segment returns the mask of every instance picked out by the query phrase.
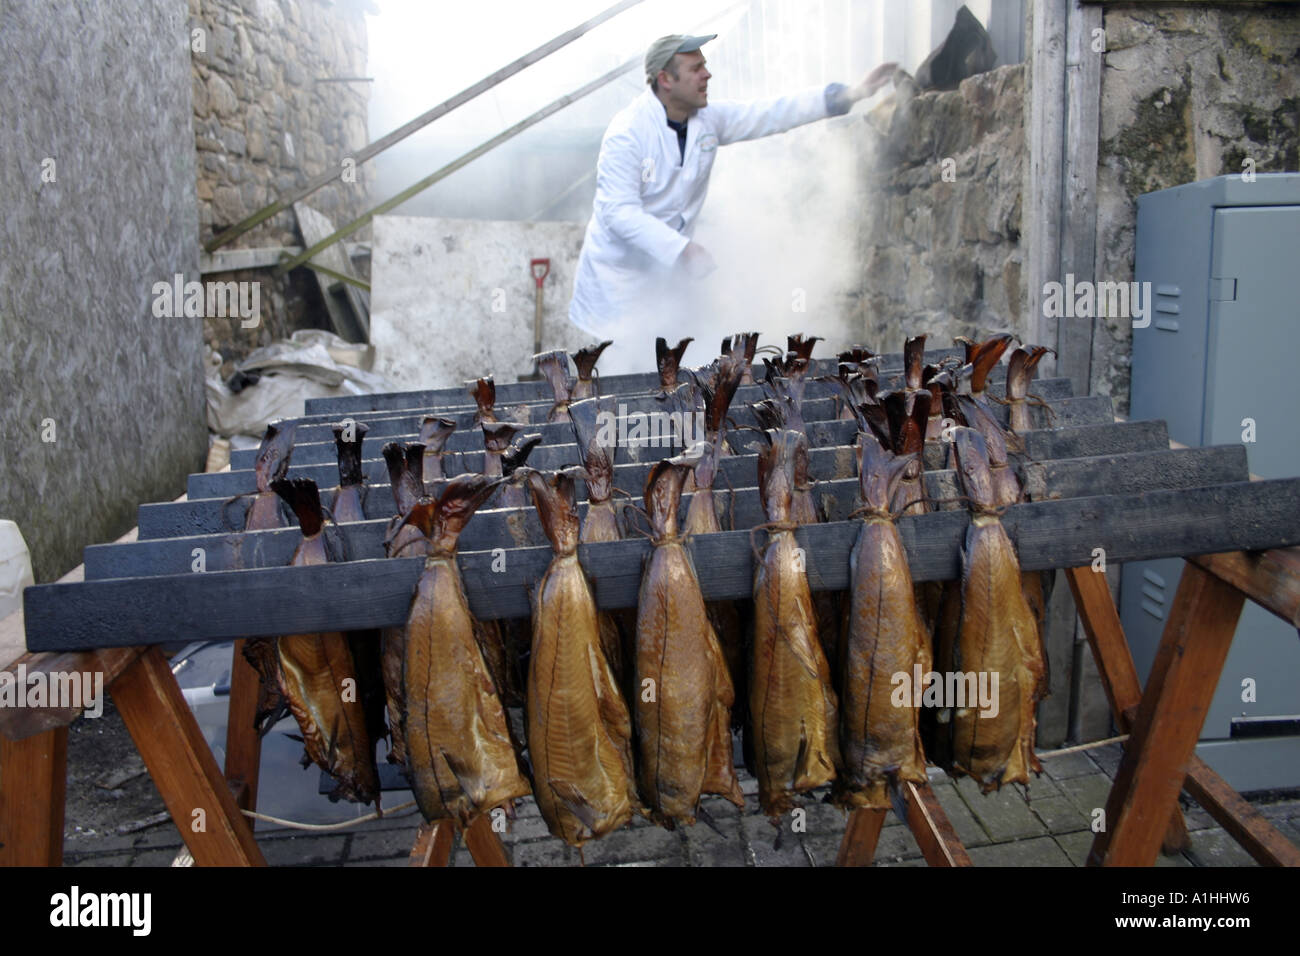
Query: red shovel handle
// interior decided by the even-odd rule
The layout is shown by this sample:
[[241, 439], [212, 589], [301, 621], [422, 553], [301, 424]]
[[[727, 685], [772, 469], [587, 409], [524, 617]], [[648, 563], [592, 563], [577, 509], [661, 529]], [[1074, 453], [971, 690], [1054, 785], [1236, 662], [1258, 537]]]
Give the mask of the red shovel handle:
[[[538, 289], [542, 288], [544, 280], [548, 276], [550, 268], [550, 262], [549, 258], [535, 258], [530, 261], [530, 267]], [[540, 272], [537, 270], [540, 265], [542, 268]]]

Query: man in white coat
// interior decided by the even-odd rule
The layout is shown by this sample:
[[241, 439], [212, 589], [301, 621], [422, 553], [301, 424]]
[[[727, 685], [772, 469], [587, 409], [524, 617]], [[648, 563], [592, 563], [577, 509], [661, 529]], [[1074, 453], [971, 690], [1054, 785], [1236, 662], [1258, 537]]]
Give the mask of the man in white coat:
[[715, 268], [712, 256], [691, 238], [703, 204], [717, 147], [766, 136], [834, 115], [846, 114], [855, 101], [868, 97], [888, 81], [897, 64], [882, 64], [855, 88], [836, 83], [792, 95], [747, 102], [708, 102], [708, 71], [700, 47], [715, 36], [670, 35], [655, 41], [645, 55], [647, 90], [614, 117], [604, 135], [599, 155], [593, 214], [587, 228], [578, 263], [568, 317], [576, 325], [597, 338], [614, 338], [615, 346], [600, 365], [606, 373], [652, 366], [652, 352], [643, 351], [656, 335], [672, 332], [660, 319], [672, 309], [663, 297], [685, 281], [702, 278]]

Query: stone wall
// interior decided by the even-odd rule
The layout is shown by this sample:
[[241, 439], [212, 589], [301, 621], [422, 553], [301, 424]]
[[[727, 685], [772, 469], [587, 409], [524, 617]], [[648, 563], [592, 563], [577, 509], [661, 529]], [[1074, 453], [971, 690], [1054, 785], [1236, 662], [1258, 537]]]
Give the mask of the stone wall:
[[[333, 82], [366, 75], [367, 37], [362, 3], [351, 0], [189, 0], [190, 28], [199, 32], [192, 48], [193, 126], [198, 159], [197, 197], [201, 241], [205, 241], [364, 147], [368, 140], [367, 119], [368, 82]], [[329, 328], [315, 280], [305, 268], [282, 279], [272, 281], [269, 269], [213, 275], [213, 279], [262, 281], [262, 325], [248, 331], [233, 323], [208, 320], [204, 338], [229, 358], [304, 327]], [[337, 180], [304, 200], [340, 226], [367, 209], [374, 167], [366, 163], [355, 168], [354, 181]], [[285, 210], [224, 247], [249, 248], [301, 245], [293, 212]], [[353, 242], [368, 236], [368, 229], [349, 238]]]
[[0, 234], [0, 515], [18, 522], [30, 548], [37, 581], [51, 581], [79, 563], [84, 545], [113, 539], [133, 526], [138, 502], [169, 500], [183, 491], [187, 473], [202, 469], [206, 446], [200, 319], [155, 317], [152, 286], [181, 272], [190, 281], [198, 278], [195, 172], [185, 7], [174, 0], [103, 0], [97, 3], [51, 4], [37, 0], [10, 0], [0, 8], [0, 143], [0, 179], [7, 185]]
[[909, 98], [902, 89], [891, 117], [882, 110], [865, 117], [870, 133], [862, 153], [861, 174], [865, 187], [859, 236], [861, 283], [857, 321], [866, 344], [880, 351], [900, 351], [905, 334], [928, 333], [939, 346], [949, 346], [954, 335], [981, 335], [1003, 329], [1026, 334], [1024, 273], [1025, 249], [1021, 196], [1027, 154], [1024, 133], [1025, 66], [1012, 64], [969, 78], [955, 91], [923, 93]]
[[[1103, 21], [1107, 47], [1102, 78], [1098, 182], [1097, 275], [1108, 281], [1132, 281], [1135, 249], [1136, 197], [1144, 193], [1225, 174], [1242, 174], [1244, 160], [1253, 160], [1255, 172], [1299, 171], [1300, 162], [1300, 3], [1168, 4], [1106, 4]], [[1131, 332], [1130, 321], [1101, 319], [1093, 337], [1093, 393], [1114, 395], [1118, 411], [1128, 411]]]

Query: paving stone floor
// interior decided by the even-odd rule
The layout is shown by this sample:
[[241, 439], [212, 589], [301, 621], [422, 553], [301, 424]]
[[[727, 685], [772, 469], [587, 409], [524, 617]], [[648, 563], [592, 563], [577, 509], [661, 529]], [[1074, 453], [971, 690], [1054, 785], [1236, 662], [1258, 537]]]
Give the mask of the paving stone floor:
[[[704, 802], [715, 829], [704, 823], [670, 832], [638, 819], [625, 829], [588, 844], [581, 855], [549, 835], [532, 799], [521, 803], [511, 829], [501, 837], [517, 866], [832, 866], [844, 828], [845, 815], [812, 794], [806, 805], [802, 832], [793, 832], [789, 816], [778, 846], [776, 829], [758, 811], [755, 779], [744, 775], [741, 782], [747, 799], [744, 812], [719, 797]], [[976, 866], [1081, 866], [1092, 842], [1091, 821], [1103, 804], [1120, 755], [1118, 744], [1044, 759], [1045, 773], [1030, 786], [1028, 798], [1017, 787], [984, 797], [969, 779], [954, 781], [941, 773], [931, 779], [934, 790]], [[408, 811], [338, 832], [317, 834], [259, 825], [257, 839], [271, 865], [405, 866], [419, 817]], [[104, 837], [66, 854], [66, 864], [90, 866], [167, 866], [182, 848], [178, 833], [169, 822], [137, 834]], [[1199, 806], [1183, 797], [1192, 846], [1183, 854], [1158, 859], [1158, 866], [1254, 866], [1254, 862]], [[891, 814], [880, 837], [875, 866], [920, 866], [925, 864], [910, 831]], [[1251, 802], [1291, 840], [1300, 846], [1300, 799], [1271, 799], [1266, 795]], [[453, 866], [473, 866], [469, 853], [458, 845], [453, 854]]]

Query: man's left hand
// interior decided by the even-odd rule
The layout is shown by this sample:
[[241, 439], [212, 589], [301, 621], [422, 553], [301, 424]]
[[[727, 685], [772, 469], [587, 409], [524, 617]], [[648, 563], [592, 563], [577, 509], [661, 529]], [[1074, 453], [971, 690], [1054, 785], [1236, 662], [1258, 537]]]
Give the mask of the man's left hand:
[[851, 89], [850, 93], [854, 101], [868, 98], [889, 82], [898, 67], [897, 62], [887, 62], [878, 66], [859, 84]]

